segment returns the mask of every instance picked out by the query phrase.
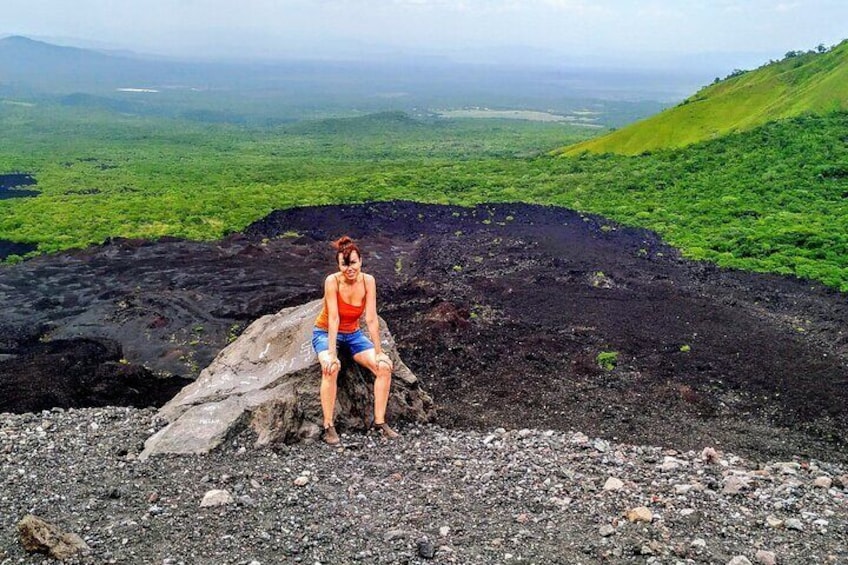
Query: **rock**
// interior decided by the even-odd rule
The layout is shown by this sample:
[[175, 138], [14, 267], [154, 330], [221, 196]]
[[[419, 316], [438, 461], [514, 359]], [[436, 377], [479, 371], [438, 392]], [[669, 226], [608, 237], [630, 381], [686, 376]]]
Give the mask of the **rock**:
[[830, 489], [833, 483], [833, 481], [830, 477], [826, 476], [821, 476], [814, 479], [813, 485], [818, 488]]
[[[163, 453], [206, 453], [220, 445], [226, 438], [249, 424], [257, 436], [256, 444], [291, 443], [319, 437], [322, 417], [319, 396], [320, 372], [311, 344], [313, 323], [321, 307], [321, 301], [317, 300], [301, 306], [284, 309], [275, 314], [262, 317], [249, 326], [238, 339], [221, 351], [195, 382], [185, 388], [161, 409], [159, 415], [169, 423], [146, 441], [140, 459]], [[383, 349], [393, 360], [395, 369], [387, 411], [392, 419], [428, 422], [434, 417], [433, 401], [421, 388], [419, 381], [398, 357], [393, 339], [384, 322], [380, 320]], [[342, 358], [335, 423], [340, 428], [365, 430], [370, 423], [373, 404], [371, 389], [367, 383], [373, 382], [373, 376], [349, 359]]]
[[742, 555], [733, 557], [730, 561], [728, 561], [727, 565], [752, 565], [751, 561]]
[[769, 527], [774, 528], [778, 528], [784, 525], [784, 521], [772, 515], [768, 515], [766, 518], [766, 523]]
[[40, 518], [30, 514], [26, 516], [18, 523], [17, 528], [21, 544], [28, 553], [44, 553], [55, 559], [62, 561], [80, 554], [88, 553], [91, 549], [77, 534], [61, 532], [58, 528]]
[[690, 544], [690, 546], [696, 549], [702, 549], [706, 548], [706, 544], [707, 545], [705, 540], [701, 538], [695, 538]]
[[797, 475], [799, 470], [801, 469], [801, 465], [796, 462], [777, 462], [771, 465], [771, 467], [775, 472], [786, 475]]
[[711, 447], [705, 447], [701, 453], [701, 458], [704, 462], [709, 463], [717, 463], [720, 459], [720, 455], [718, 451]]
[[450, 527], [446, 526], [442, 526], [441, 528], [440, 526], [439, 533], [440, 537], [446, 537], [449, 535], [450, 531]]
[[660, 466], [660, 470], [666, 472], [676, 470], [683, 466], [688, 465], [688, 462], [671, 456], [665, 456], [663, 462]]
[[749, 477], [742, 475], [730, 475], [725, 478], [722, 493], [733, 495], [737, 494], [744, 489], [748, 488], [750, 481]]
[[609, 477], [603, 486], [603, 490], [608, 491], [616, 491], [621, 489], [624, 487], [624, 483], [620, 479], [613, 477]]
[[200, 504], [201, 507], [212, 507], [231, 504], [234, 500], [231, 494], [226, 490], [214, 489], [206, 492]]
[[795, 518], [790, 518], [785, 521], [785, 525], [787, 529], [799, 531], [803, 531], [804, 529], [803, 523], [799, 519]]
[[609, 450], [610, 446], [609, 442], [605, 440], [600, 438], [596, 438], [592, 443], [593, 448], [597, 451], [603, 453]]
[[626, 516], [627, 519], [632, 522], [645, 522], [650, 523], [653, 519], [653, 515], [651, 511], [647, 507], [641, 506], [627, 511]]
[[602, 537], [607, 537], [612, 536], [615, 532], [615, 527], [609, 524], [603, 524], [599, 529], [599, 535]]
[[774, 552], [763, 550], [758, 550], [755, 555], [755, 558], [758, 563], [762, 565], [776, 565], [776, 556]]
[[310, 481], [309, 477], [302, 475], [296, 478], [293, 482], [294, 485], [302, 487], [307, 485]]
[[433, 559], [435, 555], [436, 551], [435, 547], [433, 543], [426, 539], [418, 540], [417, 547], [418, 555], [424, 559]]
[[678, 484], [674, 486], [675, 494], [684, 495], [688, 493], [692, 490], [693, 486], [690, 484]]
[[385, 533], [383, 537], [384, 541], [389, 542], [404, 538], [408, 536], [408, 532], [402, 529], [390, 529]]
[[38, 342], [22, 346], [13, 359], [0, 363], [0, 412], [33, 412], [58, 406], [67, 408], [104, 405], [161, 406], [191, 380], [179, 377], [159, 378], [144, 367], [120, 362], [124, 355], [121, 345], [114, 340], [103, 338], [72, 338]]
[[570, 441], [572, 444], [583, 445], [588, 444], [589, 440], [588, 436], [580, 432], [576, 432], [571, 436]]

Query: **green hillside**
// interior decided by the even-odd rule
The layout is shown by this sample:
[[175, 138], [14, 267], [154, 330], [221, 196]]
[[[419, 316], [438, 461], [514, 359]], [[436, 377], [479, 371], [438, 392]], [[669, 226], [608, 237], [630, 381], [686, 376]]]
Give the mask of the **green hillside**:
[[848, 111], [801, 115], [681, 148], [634, 156], [585, 154], [575, 158], [550, 157], [546, 152], [568, 140], [585, 140], [585, 128], [552, 123], [488, 120], [416, 121], [397, 113], [297, 123], [261, 128], [101, 113], [75, 107], [42, 105], [0, 100], [0, 172], [28, 172], [37, 180], [38, 197], [0, 198], [0, 241], [29, 244], [42, 253], [84, 246], [116, 236], [155, 239], [166, 235], [208, 240], [239, 230], [273, 210], [295, 206], [397, 199], [456, 204], [519, 201], [556, 205], [605, 216], [620, 223], [652, 229], [690, 258], [710, 260], [722, 266], [789, 274], [814, 279], [848, 293]]
[[584, 152], [635, 155], [659, 149], [679, 148], [734, 132], [747, 131], [772, 120], [794, 117], [806, 113], [820, 114], [836, 110], [848, 109], [848, 39], [831, 49], [818, 52], [791, 52], [783, 60], [770, 63], [754, 71], [738, 72], [727, 78], [703, 89], [677, 106], [605, 136], [566, 147], [559, 152], [565, 155], [576, 155]]

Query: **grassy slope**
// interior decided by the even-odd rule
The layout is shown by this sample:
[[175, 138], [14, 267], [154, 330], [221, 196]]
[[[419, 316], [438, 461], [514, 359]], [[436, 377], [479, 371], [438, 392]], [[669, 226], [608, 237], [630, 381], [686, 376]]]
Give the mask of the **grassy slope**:
[[772, 120], [786, 118], [806, 113], [821, 113], [848, 108], [848, 40], [823, 54], [809, 53], [782, 60], [725, 80], [705, 88], [681, 104], [642, 121], [602, 137], [564, 148], [560, 152], [566, 155], [575, 155], [585, 152], [633, 155], [664, 148], [677, 148], [718, 137], [736, 131], [746, 131]]

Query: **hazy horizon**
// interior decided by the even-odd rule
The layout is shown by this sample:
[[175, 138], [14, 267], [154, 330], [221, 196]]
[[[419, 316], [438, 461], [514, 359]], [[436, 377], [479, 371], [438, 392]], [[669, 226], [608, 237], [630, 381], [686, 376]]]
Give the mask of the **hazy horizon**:
[[697, 2], [607, 0], [599, 3], [580, 0], [245, 0], [237, 5], [223, 0], [197, 0], [176, 5], [172, 0], [149, 0], [142, 5], [120, 5], [104, 0], [80, 0], [71, 4], [57, 0], [6, 0], [0, 36], [20, 35], [65, 45], [116, 50], [184, 59], [255, 60], [315, 59], [384, 60], [411, 58], [458, 63], [489, 63], [571, 67], [654, 69], [684, 68], [707, 73], [759, 66], [771, 59], [780, 59], [787, 51], [812, 49], [821, 43], [828, 47], [844, 39], [843, 21], [848, 21], [848, 4], [831, 0], [770, 2], [765, 0]]

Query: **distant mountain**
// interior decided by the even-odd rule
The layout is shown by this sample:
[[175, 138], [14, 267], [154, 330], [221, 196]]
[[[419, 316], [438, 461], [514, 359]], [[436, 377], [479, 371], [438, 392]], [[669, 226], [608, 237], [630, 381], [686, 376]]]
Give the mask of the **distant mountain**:
[[574, 155], [587, 151], [595, 153], [613, 153], [633, 155], [652, 150], [680, 147], [735, 132], [749, 130], [773, 120], [809, 113], [819, 114], [835, 110], [848, 109], [848, 39], [826, 52], [793, 52], [781, 61], [770, 63], [752, 71], [740, 71], [703, 89], [677, 106], [607, 135], [562, 149], [561, 154]]
[[163, 68], [150, 62], [123, 56], [116, 56], [88, 49], [55, 45], [19, 36], [12, 36], [0, 40], [0, 84], [7, 87], [53, 93], [69, 93], [80, 89], [93, 90], [110, 90], [122, 86], [134, 86], [139, 82], [161, 77]]

